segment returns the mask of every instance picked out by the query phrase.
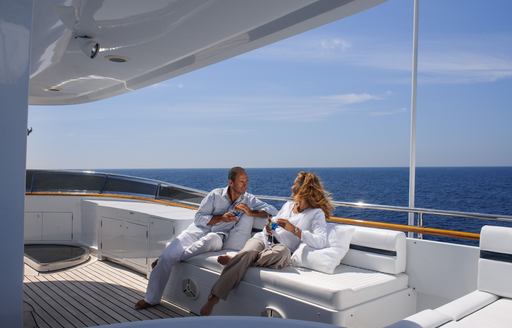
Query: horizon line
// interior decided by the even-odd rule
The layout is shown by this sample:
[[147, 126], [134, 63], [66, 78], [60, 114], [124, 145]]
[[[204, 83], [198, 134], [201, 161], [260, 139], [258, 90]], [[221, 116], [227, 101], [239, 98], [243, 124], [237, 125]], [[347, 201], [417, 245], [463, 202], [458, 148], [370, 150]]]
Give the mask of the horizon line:
[[[50, 169], [28, 168], [25, 170], [40, 170], [59, 171], [57, 170], [84, 171], [117, 170], [189, 170], [228, 169], [231, 167], [159, 167], [129, 168], [116, 168], [110, 167], [112, 168], [58, 168], [60, 169], [54, 168]], [[385, 169], [408, 168], [410, 166], [293, 166], [271, 167], [261, 167], [241, 166], [245, 169], [360, 169]], [[512, 165], [481, 165], [477, 166], [473, 165], [456, 165], [450, 166], [427, 165], [423, 166], [416, 166], [416, 168], [512, 168]]]

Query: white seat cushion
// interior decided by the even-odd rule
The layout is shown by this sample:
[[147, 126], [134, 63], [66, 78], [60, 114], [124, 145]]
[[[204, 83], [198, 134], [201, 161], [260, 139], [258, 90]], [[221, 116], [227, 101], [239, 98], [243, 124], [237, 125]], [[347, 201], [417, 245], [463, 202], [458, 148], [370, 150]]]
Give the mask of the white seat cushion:
[[503, 297], [512, 298], [512, 283], [509, 282], [512, 275], [512, 228], [492, 226], [484, 226], [481, 231], [480, 246], [481, 251], [478, 268], [478, 290], [485, 291]]
[[381, 229], [362, 227], [356, 227], [351, 240], [351, 248], [342, 260], [342, 264], [393, 274], [405, 272], [406, 262], [406, 238], [403, 232]]
[[417, 313], [405, 319], [385, 327], [386, 328], [434, 328], [439, 327], [444, 324], [451, 321], [450, 317], [444, 314], [430, 309], [428, 309]]
[[292, 265], [298, 267], [303, 267], [330, 274], [334, 273], [336, 267], [340, 264], [341, 260], [346, 254], [348, 252], [352, 235], [355, 229], [353, 226], [329, 223], [327, 224], [328, 244], [327, 248], [317, 249], [313, 248], [302, 242], [291, 257]]
[[[380, 297], [407, 288], [409, 277], [405, 274], [392, 275], [344, 265], [339, 265], [333, 274], [327, 274], [307, 269], [288, 267], [281, 270], [274, 270], [266, 268], [250, 267], [243, 280], [246, 282], [304, 300], [322, 306], [335, 310], [342, 310]], [[186, 261], [190, 264], [208, 269], [218, 273], [222, 271], [222, 266], [215, 261], [220, 252], [198, 255]]]
[[497, 300], [498, 298], [496, 295], [485, 292], [479, 291], [477, 290], [444, 305], [435, 309], [435, 310], [448, 316], [453, 320], [459, 320], [464, 317], [474, 312], [479, 310], [484, 307]]
[[481, 228], [480, 249], [483, 250], [490, 251], [507, 254], [512, 254], [512, 228], [495, 226], [485, 226]]
[[477, 327], [488, 328], [510, 328], [512, 325], [512, 299], [502, 298], [481, 309], [458, 321], [449, 323], [441, 327], [444, 328], [473, 328]]

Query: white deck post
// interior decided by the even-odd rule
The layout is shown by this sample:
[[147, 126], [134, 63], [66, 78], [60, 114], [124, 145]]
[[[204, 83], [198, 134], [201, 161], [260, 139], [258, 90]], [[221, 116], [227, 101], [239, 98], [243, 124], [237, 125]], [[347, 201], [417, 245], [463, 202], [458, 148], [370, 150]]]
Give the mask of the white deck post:
[[1, 101], [0, 110], [0, 225], [0, 252], [1, 270], [0, 289], [2, 299], [0, 309], [0, 322], [2, 327], [23, 327], [23, 242], [26, 153], [29, 66], [33, 0], [1, 0], [0, 5], [0, 97]]
[[[410, 133], [410, 160], [409, 167], [410, 171], [409, 178], [409, 208], [415, 208], [415, 180], [416, 158], [416, 104], [417, 82], [417, 64], [418, 42], [418, 30], [419, 0], [414, 0], [413, 37], [412, 71], [411, 92], [411, 110]], [[409, 213], [408, 222], [409, 225], [414, 225], [414, 213]], [[413, 237], [413, 233], [409, 232], [407, 236]]]

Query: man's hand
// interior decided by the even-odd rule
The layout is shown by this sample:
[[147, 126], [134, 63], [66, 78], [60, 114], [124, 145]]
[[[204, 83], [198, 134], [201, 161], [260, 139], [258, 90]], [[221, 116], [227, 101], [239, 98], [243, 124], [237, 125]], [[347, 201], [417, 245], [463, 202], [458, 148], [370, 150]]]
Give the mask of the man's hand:
[[219, 222], [231, 222], [236, 221], [239, 219], [231, 212], [227, 212], [221, 216]]
[[209, 226], [215, 225], [221, 222], [231, 222], [236, 221], [239, 219], [231, 212], [227, 212], [222, 215], [214, 216], [212, 218], [208, 223]]
[[253, 212], [247, 205], [243, 203], [240, 203], [234, 206], [235, 209], [241, 211], [247, 215], [250, 216], [254, 216], [253, 213]]

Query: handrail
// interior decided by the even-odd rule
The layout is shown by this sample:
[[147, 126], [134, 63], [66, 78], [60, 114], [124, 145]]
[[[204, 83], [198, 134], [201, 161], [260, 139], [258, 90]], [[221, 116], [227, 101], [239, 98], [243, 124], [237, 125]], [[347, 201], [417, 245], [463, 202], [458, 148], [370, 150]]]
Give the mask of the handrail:
[[71, 196], [86, 197], [109, 198], [117, 198], [122, 199], [137, 200], [155, 203], [171, 206], [179, 207], [196, 210], [198, 207], [197, 205], [193, 205], [187, 204], [180, 202], [169, 201], [169, 200], [156, 199], [148, 197], [132, 195], [116, 194], [93, 193], [71, 192], [26, 192], [25, 195], [28, 196]]
[[[399, 231], [419, 233], [446, 237], [479, 240], [479, 234], [459, 231], [430, 228], [418, 227], [406, 225], [369, 221], [357, 219], [335, 217], [331, 217], [328, 221], [332, 222], [384, 229], [396, 230]], [[131, 195], [113, 194], [88, 193], [70, 192], [26, 192], [26, 196], [69, 196], [86, 197], [109, 198], [115, 198], [137, 200], [156, 203], [171, 206], [181, 207], [189, 209], [197, 209], [198, 206], [191, 205], [175, 202], [147, 197]], [[282, 199], [273, 199], [277, 201]]]
[[[138, 200], [193, 209], [197, 209], [201, 198], [206, 195], [206, 191], [200, 190], [162, 181], [116, 174], [90, 171], [27, 170], [27, 186], [26, 195], [39, 196], [70, 196], [114, 198]], [[334, 201], [333, 204], [337, 207], [347, 207], [359, 209], [377, 210], [407, 213], [418, 216], [416, 225], [405, 225], [346, 218], [333, 217], [330, 221], [379, 228], [383, 228], [415, 233], [421, 238], [422, 234], [475, 240], [479, 238], [479, 234], [467, 232], [423, 227], [423, 214], [432, 215], [456, 217], [467, 219], [472, 219], [507, 222], [512, 223], [512, 215], [502, 215], [422, 208], [415, 208], [374, 204]], [[79, 185], [77, 189], [69, 185], [58, 188], [59, 178], [66, 178], [66, 174], [78, 178], [94, 177], [96, 181], [94, 187], [87, 190], [86, 186]], [[107, 182], [120, 181], [127, 183], [134, 182], [140, 192], [133, 191], [129, 192], [107, 189]], [[279, 201], [289, 201], [290, 197], [284, 197], [265, 195], [258, 195], [257, 197], [264, 200]], [[91, 179], [77, 182], [86, 183], [91, 183]], [[45, 187], [44, 183], [50, 183], [50, 187]], [[54, 178], [50, 174], [55, 174], [58, 178]], [[168, 193], [160, 194], [161, 190]]]
[[[378, 210], [400, 212], [406, 213], [425, 214], [448, 216], [452, 216], [466, 218], [495, 221], [512, 222], [512, 216], [508, 215], [485, 214], [483, 213], [467, 212], [447, 210], [442, 210], [422, 208], [413, 208], [397, 206], [385, 205], [371, 204], [360, 202], [349, 202], [333, 201], [333, 204], [337, 207], [347, 207], [363, 209]], [[257, 195], [258, 199], [280, 201], [287, 201], [291, 199], [289, 197], [285, 197], [262, 195]]]
[[332, 217], [328, 221], [336, 223], [340, 223], [368, 227], [401, 231], [406, 232], [411, 232], [421, 234], [433, 235], [437, 236], [475, 240], [479, 240], [480, 236], [478, 233], [473, 233], [461, 231], [432, 228], [419, 227], [406, 225], [371, 221], [347, 218]]
[[[336, 223], [341, 223], [375, 228], [395, 230], [399, 231], [420, 233], [428, 235], [476, 240], [480, 239], [480, 235], [476, 233], [460, 231], [418, 227], [401, 224], [388, 223], [346, 218], [332, 217], [328, 221]], [[26, 196], [70, 196], [87, 197], [110, 198], [115, 198], [137, 200], [172, 206], [182, 207], [190, 209], [197, 209], [197, 206], [147, 197], [131, 195], [109, 194], [70, 192], [27, 192]], [[270, 196], [273, 200], [283, 200], [287, 198]]]

